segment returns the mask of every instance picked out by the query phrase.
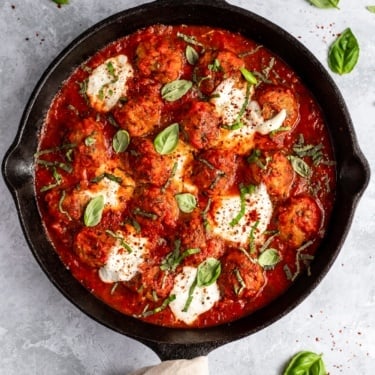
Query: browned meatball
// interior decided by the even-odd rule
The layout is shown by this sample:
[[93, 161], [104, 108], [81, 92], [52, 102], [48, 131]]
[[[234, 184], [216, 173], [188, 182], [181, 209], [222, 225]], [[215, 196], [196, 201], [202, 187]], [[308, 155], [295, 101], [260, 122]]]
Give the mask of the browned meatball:
[[230, 188], [234, 184], [237, 166], [236, 159], [236, 155], [230, 151], [222, 150], [224, 151], [212, 149], [199, 154], [194, 164], [192, 177], [193, 183], [200, 187], [200, 190], [212, 195], [221, 194]]
[[283, 109], [285, 109], [287, 113], [286, 119], [283, 124], [284, 127], [293, 127], [299, 119], [299, 105], [297, 100], [295, 96], [292, 91], [288, 88], [282, 86], [272, 85], [265, 85], [257, 90], [256, 97], [262, 109], [262, 113], [263, 117], [267, 120], [273, 117]]
[[317, 203], [312, 197], [303, 195], [304, 196], [293, 197], [284, 205], [279, 209], [278, 222], [278, 226], [280, 238], [285, 241], [291, 246], [297, 248], [317, 234], [321, 225], [322, 216], [322, 212]]
[[108, 154], [106, 141], [103, 132], [103, 125], [91, 118], [87, 118], [82, 121], [79, 127], [75, 127], [75, 130], [68, 136], [69, 142], [77, 146], [73, 149], [73, 168], [75, 172], [75, 176], [81, 181], [88, 181], [104, 172], [105, 164]]
[[241, 74], [239, 69], [245, 65], [243, 60], [231, 51], [225, 50], [219, 52], [210, 50], [208, 50], [201, 58], [198, 64], [198, 79], [200, 82], [200, 88], [203, 93], [207, 94], [211, 94], [219, 83], [224, 79], [230, 77], [240, 77]]
[[188, 137], [189, 142], [196, 148], [199, 149], [210, 147], [218, 137], [220, 129], [219, 126], [219, 117], [215, 111], [215, 107], [210, 103], [206, 102], [193, 102], [181, 123]]
[[143, 76], [152, 78], [159, 82], [164, 84], [177, 79], [181, 75], [184, 63], [183, 56], [183, 52], [177, 48], [169, 38], [161, 38], [157, 36], [151, 36], [148, 40], [141, 42], [138, 46], [136, 50], [137, 65], [140, 72]]
[[256, 161], [251, 162], [249, 166], [249, 170], [253, 180], [259, 183], [264, 182], [267, 187], [267, 190], [269, 194], [279, 199], [284, 199], [288, 196], [294, 180], [295, 173], [288, 158], [282, 152], [278, 152], [270, 156], [263, 155], [258, 157]]
[[163, 229], [171, 229], [176, 227], [179, 216], [179, 210], [176, 199], [172, 193], [168, 191], [162, 191], [162, 189], [153, 186], [151, 187], [140, 187], [136, 192], [132, 205], [131, 210], [137, 221], [138, 221], [142, 228], [148, 228], [148, 230], [158, 230], [163, 231]]
[[244, 253], [235, 249], [231, 249], [222, 259], [222, 272], [218, 280], [219, 287], [222, 293], [228, 298], [236, 300], [238, 297], [251, 298], [255, 297], [261, 290], [265, 283], [265, 279], [263, 270], [257, 263], [253, 263]]
[[94, 228], [83, 228], [76, 236], [74, 242], [74, 250], [82, 262], [86, 264], [91, 267], [100, 267], [104, 265], [107, 259], [110, 250], [112, 246], [114, 246], [116, 241], [113, 237], [109, 236], [103, 231], [98, 230]]
[[123, 129], [127, 130], [132, 137], [144, 136], [150, 133], [160, 125], [161, 112], [163, 104], [160, 94], [161, 85], [152, 83], [147, 79], [136, 85], [137, 89], [129, 93], [127, 102], [122, 105], [117, 107], [114, 111], [114, 118]]
[[155, 150], [153, 143], [148, 139], [139, 139], [134, 141], [134, 148], [129, 157], [130, 165], [131, 168], [138, 181], [155, 185], [160, 187], [165, 185], [171, 174], [173, 167], [173, 161], [167, 156], [158, 154]]

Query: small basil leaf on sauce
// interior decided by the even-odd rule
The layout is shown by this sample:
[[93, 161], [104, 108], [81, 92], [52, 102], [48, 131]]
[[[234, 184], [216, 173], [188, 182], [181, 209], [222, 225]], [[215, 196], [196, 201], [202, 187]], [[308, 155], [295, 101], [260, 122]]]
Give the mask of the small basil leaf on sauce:
[[258, 83], [257, 78], [253, 75], [254, 74], [245, 68], [243, 66], [240, 70], [243, 76], [247, 82], [253, 85], [256, 85]]
[[321, 354], [319, 355], [315, 353], [307, 351], [301, 351], [296, 354], [291, 360], [284, 371], [283, 375], [327, 375], [327, 373]]
[[366, 8], [369, 12], [374, 13], [375, 13], [375, 5], [369, 5], [371, 6], [366, 6]]
[[196, 198], [193, 194], [189, 193], [182, 193], [175, 195], [175, 198], [179, 207], [182, 212], [187, 213], [191, 213], [196, 207], [197, 203]]
[[280, 262], [281, 258], [279, 252], [275, 249], [271, 248], [264, 251], [259, 255], [258, 260], [259, 265], [264, 268], [273, 268], [276, 264]]
[[178, 100], [188, 92], [192, 86], [193, 82], [186, 80], [176, 80], [166, 84], [162, 87], [161, 92], [162, 97], [164, 100], [172, 102]]
[[187, 60], [190, 65], [194, 65], [198, 62], [199, 56], [198, 52], [192, 47], [193, 46], [188, 45], [185, 50], [185, 55]]
[[221, 273], [221, 265], [220, 261], [214, 258], [208, 258], [198, 266], [197, 275], [197, 286], [200, 287], [207, 287], [213, 284], [217, 280]]
[[158, 134], [154, 140], [154, 147], [157, 152], [162, 155], [170, 154], [174, 151], [177, 146], [179, 138], [179, 123], [175, 123], [170, 125]]
[[339, 0], [309, 0], [310, 4], [311, 4], [319, 8], [337, 8], [338, 10], [338, 6]]
[[113, 148], [116, 153], [124, 152], [127, 148], [130, 142], [130, 138], [129, 133], [125, 130], [122, 129], [117, 131], [113, 138], [112, 145]]
[[358, 61], [359, 57], [360, 48], [357, 40], [350, 28], [347, 28], [336, 40], [330, 47], [328, 55], [328, 60], [329, 66], [332, 71], [341, 75], [349, 73], [353, 70], [356, 65]]
[[104, 197], [101, 195], [98, 196], [90, 200], [86, 207], [84, 214], [84, 224], [88, 227], [92, 227], [98, 225], [100, 222], [102, 217], [102, 213], [104, 208]]
[[308, 164], [305, 161], [298, 157], [290, 155], [288, 158], [289, 159], [294, 170], [294, 171], [302, 177], [306, 178], [310, 178], [312, 174], [312, 171]]

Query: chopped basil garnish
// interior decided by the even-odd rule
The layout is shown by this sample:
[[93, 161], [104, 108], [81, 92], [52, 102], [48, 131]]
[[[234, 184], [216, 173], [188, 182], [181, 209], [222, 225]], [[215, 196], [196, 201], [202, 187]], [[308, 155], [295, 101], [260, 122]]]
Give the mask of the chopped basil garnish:
[[328, 59], [329, 66], [332, 71], [341, 75], [349, 73], [353, 70], [358, 61], [359, 57], [360, 48], [357, 40], [350, 28], [347, 28], [336, 40], [331, 46], [329, 50]]
[[55, 181], [55, 182], [48, 185], [43, 186], [40, 190], [40, 192], [44, 192], [52, 189], [58, 186], [62, 183], [62, 176], [57, 172], [56, 167], [53, 167], [52, 171], [53, 177]]
[[190, 65], [194, 65], [198, 62], [199, 58], [199, 54], [198, 53], [192, 46], [189, 45], [186, 47], [185, 54], [187, 60]]
[[246, 69], [247, 68], [241, 67], [240, 70], [243, 76], [247, 82], [253, 85], [256, 85], [258, 82], [256, 78], [253, 74], [253, 73]]
[[63, 145], [51, 148], [45, 149], [35, 153], [34, 156], [37, 157], [50, 153], [52, 153], [64, 150], [68, 150], [72, 149], [76, 147], [76, 144], [74, 143], [70, 143], [66, 144], [63, 144]]
[[85, 138], [84, 142], [87, 147], [89, 147], [95, 144], [96, 143], [96, 139], [94, 138], [94, 134], [91, 135]]
[[231, 227], [233, 227], [238, 224], [241, 219], [245, 214], [246, 204], [245, 200], [247, 194], [251, 194], [255, 192], [256, 186], [254, 185], [250, 185], [248, 186], [240, 186], [240, 210], [238, 214], [232, 219], [230, 223], [229, 223]]
[[212, 63], [208, 65], [208, 69], [212, 71], [213, 72], [218, 72], [223, 71], [223, 69], [221, 65], [219, 60], [216, 58], [215, 58]]
[[306, 178], [310, 178], [312, 174], [312, 170], [306, 162], [300, 158], [292, 155], [291, 154], [288, 158], [295, 172], [301, 176], [302, 177]]
[[234, 273], [239, 284], [239, 287], [238, 285], [234, 285], [234, 291], [236, 295], [240, 295], [242, 291], [246, 288], [246, 285], [242, 277], [238, 268], [235, 268], [234, 271]]
[[152, 220], [157, 220], [158, 216], [158, 215], [154, 214], [156, 213], [148, 212], [144, 211], [139, 208], [135, 208], [133, 211], [134, 214], [140, 216], [151, 219]]
[[319, 8], [323, 8], [321, 9], [328, 8], [337, 8], [338, 10], [338, 6], [339, 0], [309, 0], [310, 4], [311, 4]]
[[283, 375], [295, 375], [299, 374], [310, 375], [327, 375], [327, 371], [326, 371], [324, 363], [322, 359], [322, 355], [307, 351], [301, 351], [296, 354], [291, 360], [288, 364], [283, 373]]
[[179, 207], [182, 212], [186, 213], [190, 213], [195, 209], [197, 205], [197, 201], [195, 196], [193, 194], [189, 193], [180, 193], [175, 195], [175, 198]]
[[65, 210], [62, 205], [63, 205], [64, 199], [65, 201], [66, 193], [64, 189], [61, 194], [61, 196], [58, 203], [58, 208], [61, 213], [66, 215], [69, 220], [72, 220], [71, 216], [69, 215], [68, 211]]
[[147, 317], [153, 315], [162, 311], [166, 309], [170, 303], [176, 299], [176, 296], [174, 295], [170, 295], [168, 298], [163, 301], [162, 305], [159, 306], [152, 310], [144, 311], [141, 316], [143, 317]]
[[280, 254], [276, 249], [271, 248], [264, 251], [260, 254], [258, 258], [258, 262], [260, 266], [267, 269], [272, 268], [278, 263], [279, 263], [281, 259]]
[[106, 172], [102, 174], [98, 176], [97, 176], [90, 181], [96, 183], [97, 183], [106, 178], [110, 180], [119, 183], [117, 184], [121, 184], [122, 182], [122, 178]]
[[129, 133], [125, 130], [122, 129], [117, 131], [113, 138], [112, 142], [112, 146], [115, 152], [117, 153], [124, 152], [127, 148], [128, 147], [130, 142], [130, 138]]
[[132, 249], [125, 241], [124, 237], [115, 233], [114, 232], [110, 230], [106, 230], [105, 232], [112, 237], [119, 241], [120, 245], [130, 253], [132, 253], [133, 250]]
[[191, 88], [193, 84], [191, 81], [185, 80], [175, 80], [164, 85], [161, 90], [161, 94], [163, 99], [170, 102], [176, 101], [186, 94]]
[[177, 37], [183, 40], [187, 43], [195, 45], [202, 47], [204, 47], [204, 45], [202, 43], [198, 42], [194, 36], [190, 36], [182, 33], [180, 32], [178, 32], [177, 35]]
[[104, 207], [104, 197], [100, 195], [90, 200], [86, 207], [84, 214], [84, 223], [87, 227], [91, 227], [95, 226], [99, 224], [101, 220]]
[[154, 140], [154, 148], [159, 154], [164, 155], [172, 153], [176, 148], [178, 144], [179, 136], [179, 124], [175, 123], [170, 125], [158, 134]]

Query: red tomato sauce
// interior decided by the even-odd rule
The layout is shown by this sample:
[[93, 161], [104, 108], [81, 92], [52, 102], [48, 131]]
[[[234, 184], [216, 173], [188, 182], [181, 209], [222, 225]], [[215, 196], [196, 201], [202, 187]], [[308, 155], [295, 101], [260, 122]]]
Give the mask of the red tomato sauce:
[[[98, 52], [73, 72], [51, 103], [40, 138], [35, 167], [35, 183], [40, 213], [53, 246], [67, 268], [93, 294], [117, 310], [154, 324], [173, 327], [207, 327], [231, 321], [258, 310], [283, 293], [294, 282], [299, 282], [298, 275], [307, 271], [326, 229], [334, 199], [335, 169], [329, 138], [318, 103], [291, 68], [265, 48], [236, 33], [199, 26], [171, 26], [155, 25], [115, 41]], [[214, 259], [221, 267], [213, 282], [220, 297], [210, 308], [188, 324], [177, 318], [170, 307], [177, 275], [186, 267], [198, 268], [208, 259]], [[147, 239], [148, 243], [135, 272], [124, 280], [109, 282], [100, 277], [99, 270], [106, 266], [112, 248], [117, 247], [119, 252], [132, 252], [129, 237]], [[239, 232], [247, 231], [247, 243], [230, 238], [216, 231], [215, 207], [222, 207], [222, 197], [237, 197], [244, 205], [244, 214], [252, 228], [239, 226]], [[260, 116], [263, 124], [282, 112], [286, 117], [280, 127], [264, 134], [257, 130], [230, 147], [229, 137], [248, 125], [249, 102], [258, 104], [252, 115]], [[127, 79], [124, 93], [109, 110], [98, 109], [94, 102], [103, 100], [103, 91], [110, 98], [120, 74], [111, 58], [124, 54], [134, 73]], [[230, 79], [234, 84], [231, 90], [247, 90], [237, 106], [234, 122], [226, 123], [214, 99], [223, 97], [218, 88]], [[273, 211], [261, 233], [258, 227], [266, 215], [243, 203], [264, 185]], [[177, 145], [164, 154], [155, 145], [156, 137], [172, 124], [178, 124]], [[178, 99], [166, 100], [162, 93], [168, 83], [183, 80], [192, 86]], [[88, 96], [88, 85], [95, 69], [104, 64], [105, 75], [114, 77], [110, 82], [103, 81], [95, 95]], [[109, 186], [114, 190], [115, 204], [108, 198], [99, 209], [99, 218], [89, 214], [89, 204]], [[119, 150], [113, 138], [120, 134], [128, 138], [127, 149]], [[177, 200], [178, 194], [187, 194], [193, 201], [187, 211]], [[188, 157], [181, 170], [177, 153], [183, 153], [179, 147], [185, 147]], [[174, 250], [179, 252], [172, 263], [167, 262]], [[232, 211], [232, 220], [242, 215]], [[246, 81], [246, 71], [254, 78]], [[167, 148], [173, 137], [161, 146]]]

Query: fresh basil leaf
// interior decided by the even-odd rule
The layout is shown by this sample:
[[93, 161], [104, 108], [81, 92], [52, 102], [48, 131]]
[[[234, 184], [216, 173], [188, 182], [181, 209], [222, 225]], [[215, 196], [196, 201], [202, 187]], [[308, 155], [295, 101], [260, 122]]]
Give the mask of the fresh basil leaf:
[[208, 258], [198, 266], [197, 275], [197, 286], [200, 287], [207, 287], [211, 285], [217, 280], [220, 275], [221, 271], [221, 265], [220, 261], [214, 258]]
[[182, 212], [187, 213], [191, 213], [196, 207], [197, 203], [196, 198], [193, 194], [189, 193], [182, 193], [175, 195], [175, 198], [179, 207]]
[[95, 226], [99, 224], [101, 220], [104, 207], [104, 196], [100, 195], [96, 197], [90, 200], [90, 201], [87, 205], [84, 214], [84, 223], [87, 227], [91, 227]]
[[359, 57], [360, 48], [357, 40], [350, 28], [347, 28], [336, 40], [331, 46], [329, 50], [328, 56], [328, 60], [329, 66], [332, 71], [341, 75], [349, 73], [353, 70], [356, 65], [358, 61]]
[[240, 70], [243, 76], [247, 82], [253, 85], [256, 85], [258, 83], [257, 78], [253, 75], [254, 74], [245, 68], [243, 66]]
[[172, 153], [176, 148], [178, 143], [179, 137], [179, 124], [175, 123], [170, 125], [158, 134], [154, 140], [154, 148], [159, 154], [164, 155]]
[[369, 5], [371, 6], [366, 6], [366, 8], [369, 12], [374, 13], [375, 13], [375, 5]]
[[199, 58], [199, 54], [198, 53], [192, 46], [189, 45], [186, 47], [185, 54], [187, 60], [190, 65], [194, 65], [198, 62]]
[[188, 92], [192, 86], [193, 82], [186, 80], [175, 80], [164, 85], [161, 90], [162, 99], [172, 102], [178, 100]]
[[337, 8], [338, 10], [338, 6], [339, 0], [309, 0], [310, 3], [315, 6], [319, 8]]
[[307, 351], [301, 351], [294, 356], [289, 363], [283, 373], [283, 375], [327, 375], [324, 363], [322, 359], [322, 355], [319, 355], [315, 353]]
[[273, 268], [276, 264], [280, 262], [281, 258], [279, 253], [276, 249], [270, 248], [271, 249], [267, 249], [260, 254], [258, 258], [258, 262], [261, 267], [266, 268]]
[[290, 155], [288, 158], [290, 161], [293, 168], [296, 173], [305, 178], [310, 178], [312, 174], [312, 171], [308, 164], [305, 161], [298, 157]]
[[129, 133], [125, 130], [122, 129], [117, 131], [113, 138], [112, 142], [112, 146], [115, 152], [117, 153], [124, 152], [127, 148], [130, 142], [130, 138]]

